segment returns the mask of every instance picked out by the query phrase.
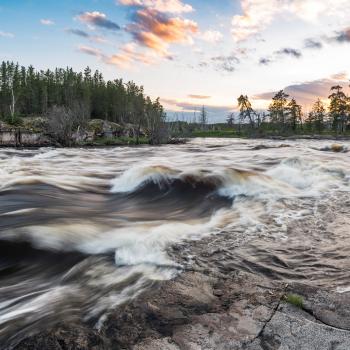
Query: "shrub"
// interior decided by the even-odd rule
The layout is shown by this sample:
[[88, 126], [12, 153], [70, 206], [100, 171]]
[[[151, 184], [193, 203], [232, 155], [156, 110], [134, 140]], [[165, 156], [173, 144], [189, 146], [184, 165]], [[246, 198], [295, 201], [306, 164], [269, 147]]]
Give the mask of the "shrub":
[[294, 294], [289, 294], [284, 297], [284, 301], [290, 304], [302, 309], [303, 307], [304, 302], [302, 297], [298, 295]]

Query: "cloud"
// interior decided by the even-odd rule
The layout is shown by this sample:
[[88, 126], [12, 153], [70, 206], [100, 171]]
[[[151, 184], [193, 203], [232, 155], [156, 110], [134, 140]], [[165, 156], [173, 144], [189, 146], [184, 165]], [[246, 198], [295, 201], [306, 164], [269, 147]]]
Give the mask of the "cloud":
[[158, 58], [154, 53], [139, 51], [134, 43], [128, 43], [122, 47], [118, 53], [104, 59], [105, 63], [123, 68], [131, 68], [134, 63], [142, 63], [147, 65], [151, 65], [156, 63]]
[[70, 28], [65, 30], [67, 33], [75, 35], [89, 40], [92, 42], [100, 44], [104, 44], [108, 42], [104, 37], [96, 35], [91, 35], [85, 31], [78, 29], [70, 29]]
[[259, 64], [262, 65], [268, 65], [273, 62], [272, 59], [265, 57], [261, 58], [260, 57]]
[[177, 17], [170, 17], [157, 11], [148, 8], [144, 8], [136, 11], [133, 17], [133, 23], [127, 26], [127, 30], [138, 44], [153, 50], [164, 56], [168, 55], [167, 50], [170, 43], [193, 43], [192, 35], [198, 32], [198, 26], [196, 22], [190, 20]]
[[234, 72], [237, 68], [241, 61], [248, 57], [248, 53], [249, 54], [255, 51], [255, 49], [239, 48], [234, 48], [230, 54], [224, 55], [220, 55], [212, 57], [208, 61], [203, 60], [198, 63], [198, 67], [203, 68], [211, 67], [218, 71], [230, 73]]
[[91, 36], [88, 33], [82, 30], [76, 29], [67, 29], [66, 32], [74, 35], [86, 38], [88, 38]]
[[269, 0], [265, 1], [259, 0], [241, 0], [241, 4], [243, 15], [235, 15], [232, 20], [232, 35], [236, 41], [240, 41], [245, 40], [254, 35], [260, 32], [267, 27], [272, 20], [274, 16], [278, 9], [276, 0]]
[[350, 26], [349, 28], [345, 28], [344, 30], [336, 32], [335, 36], [331, 37], [330, 40], [330, 41], [334, 41], [340, 43], [350, 43]]
[[119, 0], [120, 4], [128, 6], [136, 6], [140, 7], [147, 8], [158, 11], [158, 12], [178, 14], [183, 13], [188, 13], [194, 10], [192, 6], [188, 4], [184, 4], [182, 1], [178, 0]]
[[314, 22], [322, 16], [344, 15], [350, 13], [350, 4], [348, 0], [263, 0], [241, 0], [242, 14], [234, 16], [232, 20], [232, 33], [234, 40], [239, 41], [246, 40], [253, 36], [259, 34], [264, 30], [278, 17], [285, 15], [289, 17], [294, 16], [305, 21]]
[[[132, 68], [136, 62], [148, 65], [157, 63], [162, 59], [173, 60], [174, 58], [169, 51], [170, 44], [193, 44], [193, 36], [198, 33], [198, 27], [197, 23], [191, 20], [171, 15], [176, 13], [178, 14], [187, 13], [193, 11], [193, 7], [178, 0], [119, 0], [120, 4], [133, 7], [132, 12], [131, 23], [125, 26], [125, 31], [131, 35], [133, 40], [120, 48], [118, 52], [112, 55], [106, 55], [97, 50], [85, 47], [79, 51], [92, 55], [93, 54], [97, 56], [105, 63], [125, 68]], [[96, 26], [111, 29], [119, 29], [118, 25], [108, 20], [105, 14], [94, 12], [85, 12], [76, 17], [80, 21], [86, 24], [92, 29]], [[67, 30], [72, 34], [91, 39], [93, 38], [88, 33], [78, 30]]]
[[97, 27], [110, 30], [113, 31], [117, 31], [121, 29], [119, 25], [111, 20], [107, 19], [107, 16], [103, 13], [96, 11], [92, 12], [86, 12], [82, 13], [76, 17], [79, 21], [83, 23], [88, 25], [89, 27], [93, 29]]
[[[295, 99], [306, 108], [310, 108], [313, 104], [317, 98], [327, 99], [330, 93], [330, 88], [335, 85], [339, 84], [345, 88], [347, 87], [348, 83], [346, 82], [347, 74], [345, 73], [339, 73], [328, 78], [320, 79], [312, 81], [304, 82], [287, 86], [284, 90], [285, 92]], [[269, 92], [258, 94], [252, 97], [255, 100], [266, 100], [267, 105], [268, 104], [277, 91], [272, 91], [274, 92]]]
[[296, 49], [290, 48], [283, 48], [275, 52], [276, 55], [281, 56], [290, 56], [296, 58], [300, 58], [302, 55], [301, 51]]
[[208, 62], [203, 61], [199, 63], [198, 66], [202, 68], [205, 68], [209, 66]]
[[13, 38], [16, 36], [12, 33], [3, 31], [0, 31], [0, 37], [9, 38]]
[[323, 46], [322, 42], [319, 40], [311, 38], [307, 38], [309, 39], [305, 39], [304, 44], [304, 48], [309, 49], [321, 49]]
[[202, 100], [206, 99], [210, 99], [211, 97], [212, 96], [200, 95], [192, 94], [187, 96], [190, 98], [195, 99], [204, 99]]
[[220, 56], [212, 57], [211, 59], [214, 63], [216, 67], [217, 70], [223, 70], [221, 71], [231, 72], [235, 71], [237, 66], [240, 62], [240, 60], [234, 55], [230, 55], [228, 56]]
[[104, 63], [110, 65], [116, 66], [120, 68], [130, 68], [135, 67], [135, 63], [142, 63], [148, 65], [155, 64], [159, 58], [157, 55], [151, 52], [145, 52], [138, 50], [134, 43], [128, 43], [121, 47], [118, 53], [111, 55], [106, 55], [100, 50], [96, 48], [84, 45], [80, 45], [78, 48], [79, 51], [85, 54], [97, 57]]
[[104, 37], [102, 36], [94, 35], [96, 36], [91, 36], [90, 35], [89, 40], [92, 42], [100, 44], [105, 44], [110, 42]]
[[40, 23], [43, 25], [50, 26], [50, 25], [54, 25], [56, 23], [52, 20], [48, 19], [40, 19]]
[[223, 39], [223, 35], [221, 32], [212, 30], [208, 30], [200, 34], [200, 39], [202, 39], [204, 41], [211, 43], [215, 43], [219, 42]]
[[86, 54], [97, 57], [101, 58], [104, 57], [104, 56], [101, 51], [95, 48], [87, 46], [81, 45], [78, 48], [79, 51]]
[[349, 76], [348, 73], [344, 72], [339, 72], [341, 73], [337, 73], [331, 76], [331, 79], [339, 81], [347, 81], [349, 80]]
[[302, 53], [300, 50], [292, 48], [281, 48], [273, 53], [273, 54], [269, 56], [261, 57], [259, 60], [259, 65], [264, 65], [266, 66], [271, 64], [281, 59], [286, 56], [292, 57], [298, 59], [302, 57]]

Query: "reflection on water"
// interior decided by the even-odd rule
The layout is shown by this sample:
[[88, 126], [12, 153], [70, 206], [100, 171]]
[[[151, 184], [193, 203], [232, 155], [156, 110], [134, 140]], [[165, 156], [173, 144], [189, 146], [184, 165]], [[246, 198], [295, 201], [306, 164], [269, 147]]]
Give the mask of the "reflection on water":
[[[350, 286], [347, 274], [350, 265], [347, 261], [350, 245], [348, 234], [342, 229], [350, 224], [341, 220], [347, 215], [349, 184], [349, 154], [321, 151], [332, 149], [323, 141], [300, 141], [281, 146], [277, 141], [194, 140], [186, 145], [156, 147], [83, 149], [0, 150], [0, 343], [10, 347], [30, 333], [63, 320], [81, 319], [97, 327], [103, 322], [104, 316], [111, 308], [134, 296], [157, 280], [172, 278], [181, 268], [166, 255], [166, 247], [181, 240], [196, 239], [213, 233], [230, 232], [239, 240], [244, 236], [249, 243], [231, 252], [231, 266], [282, 280], [307, 280], [323, 286], [346, 288]], [[335, 213], [340, 213], [335, 220], [327, 220]], [[350, 145], [343, 143], [344, 151]]]

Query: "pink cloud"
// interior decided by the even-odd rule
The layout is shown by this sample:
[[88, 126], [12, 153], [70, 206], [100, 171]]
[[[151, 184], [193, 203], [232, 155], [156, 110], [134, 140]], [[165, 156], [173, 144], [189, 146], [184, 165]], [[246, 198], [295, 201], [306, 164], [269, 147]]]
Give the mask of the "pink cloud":
[[141, 45], [156, 51], [163, 55], [167, 52], [168, 44], [175, 43], [192, 43], [192, 36], [198, 32], [198, 27], [197, 23], [191, 20], [179, 18], [180, 17], [170, 17], [151, 9], [144, 8], [137, 11], [134, 16], [135, 20], [131, 25], [129, 25], [127, 30], [131, 33], [136, 41]]
[[168, 13], [186, 13], [191, 12], [194, 10], [192, 6], [188, 4], [184, 4], [182, 1], [178, 0], [119, 0], [119, 4], [130, 6], [136, 6], [153, 9], [159, 12]]

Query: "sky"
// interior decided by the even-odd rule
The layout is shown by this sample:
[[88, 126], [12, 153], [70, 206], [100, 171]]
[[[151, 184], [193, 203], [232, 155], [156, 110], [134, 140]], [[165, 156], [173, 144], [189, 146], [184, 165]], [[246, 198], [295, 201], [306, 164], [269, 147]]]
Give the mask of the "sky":
[[248, 95], [256, 109], [266, 109], [274, 92], [284, 89], [308, 111], [318, 97], [326, 102], [331, 85], [340, 84], [348, 91], [350, 68], [350, 0], [130, 0], [0, 0], [0, 60], [11, 60], [40, 69], [70, 66], [79, 71], [88, 66], [101, 71], [106, 79], [122, 78], [126, 81], [131, 80], [144, 87], [147, 94], [153, 98], [160, 97], [170, 117], [189, 119], [204, 105], [207, 109], [210, 122], [223, 121], [229, 113], [237, 109], [237, 97], [241, 94]]

